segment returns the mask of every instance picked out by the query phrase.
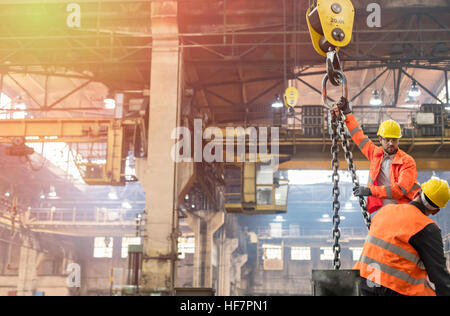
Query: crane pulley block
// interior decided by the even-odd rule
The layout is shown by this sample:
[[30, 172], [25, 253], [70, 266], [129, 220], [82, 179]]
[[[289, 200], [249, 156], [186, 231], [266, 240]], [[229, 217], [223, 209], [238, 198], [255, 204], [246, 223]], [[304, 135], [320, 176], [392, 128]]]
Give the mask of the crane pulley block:
[[327, 57], [327, 52], [331, 50], [339, 51], [339, 48], [347, 46], [350, 43], [352, 34], [355, 11], [352, 2], [349, 0], [317, 0], [307, 11], [306, 18], [312, 42], [315, 50], [322, 56]]
[[285, 90], [284, 99], [285, 105], [288, 107], [292, 107], [296, 106], [299, 98], [299, 94], [298, 90], [294, 87], [289, 87]]

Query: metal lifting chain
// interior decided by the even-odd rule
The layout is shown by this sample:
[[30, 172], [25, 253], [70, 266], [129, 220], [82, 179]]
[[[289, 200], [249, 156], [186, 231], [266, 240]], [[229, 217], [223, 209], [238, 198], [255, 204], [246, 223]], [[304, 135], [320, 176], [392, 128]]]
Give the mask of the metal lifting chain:
[[[345, 130], [344, 123], [345, 119], [343, 114], [340, 110], [340, 115], [337, 119], [338, 123], [338, 132], [342, 140], [342, 146], [348, 166], [348, 170], [350, 171], [352, 179], [353, 187], [358, 187], [360, 186], [358, 178], [356, 174], [356, 169], [355, 165], [353, 161], [353, 156], [351, 151], [349, 150], [350, 146], [349, 140]], [[368, 229], [370, 229], [371, 221], [370, 214], [367, 210], [366, 200], [361, 196], [359, 196], [359, 202], [363, 217], [366, 225]]]
[[340, 221], [339, 211], [340, 207], [339, 197], [340, 193], [339, 184], [339, 161], [338, 157], [339, 149], [338, 143], [339, 139], [338, 128], [339, 125], [337, 120], [335, 119], [331, 121], [331, 127], [332, 131], [331, 138], [332, 144], [331, 149], [332, 159], [332, 163], [333, 175], [332, 173], [333, 189], [332, 191], [333, 195], [333, 215], [332, 219], [333, 223], [333, 231], [332, 229], [334, 243], [333, 244], [333, 251], [334, 255], [333, 264], [335, 270], [339, 269], [341, 265], [340, 256], [340, 250], [341, 250], [339, 242], [340, 235], [340, 231], [339, 227]]
[[[335, 270], [339, 269], [341, 265], [340, 256], [341, 247], [339, 241], [341, 235], [339, 227], [340, 221], [339, 211], [340, 207], [339, 197], [340, 193], [339, 184], [339, 173], [338, 175], [339, 163], [338, 155], [339, 153], [339, 137], [343, 143], [341, 145], [345, 154], [345, 158], [348, 164], [348, 170], [351, 172], [353, 187], [359, 186], [359, 182], [356, 173], [356, 168], [354, 163], [349, 141], [345, 127], [345, 117], [340, 110], [338, 116], [331, 115], [331, 139], [332, 143], [331, 147], [332, 161], [331, 163], [333, 172], [332, 176], [333, 188], [332, 192], [333, 194], [333, 218], [332, 216], [333, 228], [332, 232], [334, 241], [333, 246], [333, 251], [334, 255], [333, 264]], [[334, 79], [330, 79], [331, 84], [339, 83], [342, 85], [343, 97], [348, 100], [348, 91], [346, 78], [342, 70], [333, 67], [331, 71], [327, 66], [327, 73], [322, 82], [322, 92], [323, 104], [330, 109], [333, 107], [333, 104], [328, 104], [326, 88], [326, 84], [331, 75]], [[363, 197], [359, 197], [359, 202], [366, 226], [370, 229], [371, 220], [369, 212], [367, 210], [366, 202]]]

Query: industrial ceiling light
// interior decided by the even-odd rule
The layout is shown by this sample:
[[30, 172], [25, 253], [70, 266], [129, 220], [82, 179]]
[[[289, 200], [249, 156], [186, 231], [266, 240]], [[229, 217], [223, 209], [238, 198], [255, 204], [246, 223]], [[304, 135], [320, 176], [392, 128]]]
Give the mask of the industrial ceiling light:
[[50, 190], [48, 194], [48, 197], [51, 199], [55, 199], [57, 198], [57, 194], [56, 193], [55, 188], [54, 186], [50, 186]]
[[107, 96], [104, 100], [104, 105], [106, 109], [115, 109], [116, 105], [116, 102], [114, 96], [110, 93], [109, 92]]
[[281, 99], [279, 94], [277, 94], [276, 96], [275, 94], [275, 99], [271, 106], [273, 107], [271, 108], [281, 108], [283, 107], [283, 103]]
[[111, 200], [117, 200], [118, 198], [116, 191], [113, 189], [112, 188], [108, 194], [108, 198]]
[[405, 103], [408, 104], [413, 104], [417, 103], [417, 99], [414, 97], [412, 97], [408, 95], [406, 99], [405, 98]]
[[408, 96], [413, 98], [417, 97], [421, 95], [421, 91], [418, 87], [417, 88], [418, 84], [416, 80], [413, 80], [412, 83], [411, 88], [408, 93]]
[[104, 105], [106, 109], [115, 109], [116, 103], [115, 105], [115, 100], [113, 99], [107, 98], [105, 99], [104, 100]]
[[278, 215], [277, 215], [275, 219], [272, 221], [277, 222], [283, 222], [287, 221], [282, 217], [284, 216]]
[[318, 219], [316, 220], [323, 223], [330, 222], [333, 220], [331, 219], [330, 215], [326, 214], [322, 214], [322, 216]]
[[377, 106], [382, 105], [382, 100], [379, 95], [379, 91], [378, 90], [374, 90], [373, 93], [373, 95], [371, 99], [370, 100], [370, 105]]
[[122, 208], [128, 209], [132, 209], [132, 205], [127, 201], [124, 201], [122, 204]]

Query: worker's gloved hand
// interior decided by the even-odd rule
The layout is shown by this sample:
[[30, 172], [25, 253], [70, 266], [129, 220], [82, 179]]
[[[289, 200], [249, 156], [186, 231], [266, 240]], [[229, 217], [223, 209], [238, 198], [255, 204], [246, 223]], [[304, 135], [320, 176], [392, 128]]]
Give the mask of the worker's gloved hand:
[[351, 110], [350, 107], [349, 102], [346, 98], [342, 96], [336, 105], [339, 109], [340, 110], [342, 111], [344, 115], [347, 115], [353, 112]]
[[356, 196], [362, 197], [363, 196], [371, 196], [372, 194], [370, 188], [363, 186], [358, 186], [353, 188], [353, 194]]

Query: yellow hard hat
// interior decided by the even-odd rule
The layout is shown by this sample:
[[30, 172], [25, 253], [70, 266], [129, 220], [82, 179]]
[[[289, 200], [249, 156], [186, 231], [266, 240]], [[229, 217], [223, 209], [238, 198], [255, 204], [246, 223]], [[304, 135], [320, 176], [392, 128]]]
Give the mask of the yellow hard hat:
[[399, 124], [396, 121], [392, 120], [386, 120], [388, 121], [384, 121], [379, 127], [378, 131], [377, 136], [380, 136], [384, 138], [400, 138], [402, 137], [401, 128]]
[[428, 199], [440, 208], [445, 208], [447, 203], [450, 198], [450, 189], [447, 181], [437, 178], [432, 178], [421, 185], [422, 190]]

